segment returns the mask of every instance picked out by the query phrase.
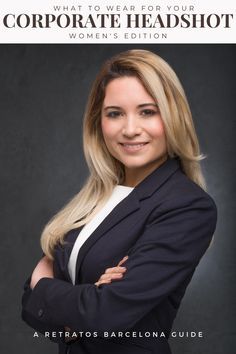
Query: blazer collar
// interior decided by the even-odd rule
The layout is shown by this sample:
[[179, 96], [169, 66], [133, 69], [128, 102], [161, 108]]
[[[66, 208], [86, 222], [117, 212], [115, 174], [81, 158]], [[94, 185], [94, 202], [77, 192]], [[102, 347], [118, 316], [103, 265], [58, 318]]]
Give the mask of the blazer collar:
[[[89, 237], [85, 242], [80, 249], [77, 259], [76, 266], [76, 284], [79, 279], [79, 272], [84, 258], [89, 250], [97, 240], [123, 219], [140, 208], [140, 201], [151, 196], [180, 166], [178, 159], [167, 159], [166, 161], [149, 175], [141, 182], [137, 185], [129, 195], [119, 203], [103, 221]], [[73, 244], [79, 233], [80, 229], [72, 230], [68, 238], [69, 243], [68, 247], [66, 251], [66, 263], [68, 263], [70, 254], [72, 250]]]
[[151, 196], [156, 190], [160, 188], [162, 184], [166, 182], [166, 181], [174, 172], [180, 168], [180, 162], [179, 158], [168, 158], [164, 163], [157, 168], [142, 181], [136, 186], [134, 190], [137, 192], [140, 201], [141, 200]]

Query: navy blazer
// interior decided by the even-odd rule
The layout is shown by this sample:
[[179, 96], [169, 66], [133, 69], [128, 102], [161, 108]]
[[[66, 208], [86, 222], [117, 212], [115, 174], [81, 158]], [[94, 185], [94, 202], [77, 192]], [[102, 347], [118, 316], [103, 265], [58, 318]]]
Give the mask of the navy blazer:
[[[130, 194], [117, 205], [85, 242], [79, 252], [76, 267], [76, 284], [72, 286], [67, 268], [69, 257], [74, 243], [80, 229], [70, 231], [66, 236], [65, 246], [56, 246], [55, 251], [54, 272], [55, 278], [42, 278], [32, 291], [29, 287], [30, 277], [26, 283], [22, 303], [22, 319], [39, 332], [52, 331], [58, 333], [68, 326], [75, 332], [80, 332], [79, 339], [68, 344], [59, 336], [50, 339], [59, 342], [59, 353], [82, 354], [102, 354], [106, 353], [121, 354], [169, 354], [170, 350], [167, 340], [183, 295], [196, 267], [209, 245], [216, 226], [216, 207], [212, 198], [182, 172], [179, 159], [175, 158], [166, 161], [134, 188]], [[130, 255], [125, 264], [127, 270], [122, 279], [98, 287], [94, 285], [106, 268], [116, 266], [125, 255]]]

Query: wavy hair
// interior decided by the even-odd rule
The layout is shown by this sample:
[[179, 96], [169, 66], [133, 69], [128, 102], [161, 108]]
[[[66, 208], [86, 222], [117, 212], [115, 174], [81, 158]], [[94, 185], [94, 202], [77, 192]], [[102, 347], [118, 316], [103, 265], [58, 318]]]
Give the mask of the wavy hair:
[[178, 156], [180, 160], [183, 172], [193, 181], [205, 190], [205, 184], [199, 161], [204, 157], [200, 153], [199, 146], [188, 102], [182, 86], [173, 69], [159, 56], [149, 51], [136, 49], [123, 52], [106, 61], [95, 79], [89, 95], [84, 116], [83, 131], [83, 145], [85, 157], [89, 168], [90, 174], [80, 192], [53, 217], [44, 228], [41, 238], [41, 245], [44, 252], [52, 260], [54, 248], [57, 243], [63, 243], [66, 233], [87, 223], [101, 208], [109, 197], [115, 185], [124, 183], [124, 166], [109, 153], [104, 140], [101, 127], [101, 112], [107, 86], [110, 81], [121, 77], [130, 76], [137, 77], [150, 95], [158, 105], [163, 122], [166, 138], [168, 155], [172, 158]]

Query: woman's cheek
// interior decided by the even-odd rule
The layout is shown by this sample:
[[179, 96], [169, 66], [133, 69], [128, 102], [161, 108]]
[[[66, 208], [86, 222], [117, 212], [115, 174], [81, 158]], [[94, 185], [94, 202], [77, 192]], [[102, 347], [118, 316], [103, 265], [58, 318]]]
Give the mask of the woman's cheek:
[[162, 123], [161, 119], [157, 119], [159, 120], [154, 120], [149, 122], [148, 129], [150, 133], [150, 135], [158, 137], [165, 135], [164, 126], [163, 121]]
[[103, 135], [106, 141], [107, 139], [111, 140], [109, 139], [114, 139], [116, 135], [117, 130], [117, 126], [113, 122], [105, 121], [103, 122], [102, 123], [102, 129]]

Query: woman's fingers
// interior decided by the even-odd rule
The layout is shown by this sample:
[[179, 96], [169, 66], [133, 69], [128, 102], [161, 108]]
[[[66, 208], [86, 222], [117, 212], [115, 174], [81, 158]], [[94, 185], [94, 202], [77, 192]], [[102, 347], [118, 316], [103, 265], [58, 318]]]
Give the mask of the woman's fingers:
[[94, 284], [97, 286], [104, 284], [111, 283], [112, 280], [117, 280], [121, 279], [126, 271], [126, 269], [124, 266], [120, 266], [128, 259], [128, 256], [126, 256], [119, 262], [118, 266], [110, 268], [107, 268], [104, 273], [105, 274], [102, 274], [98, 281]]
[[105, 274], [110, 273], [119, 272], [125, 270], [123, 269], [127, 269], [125, 267], [121, 266], [128, 258], [128, 256], [125, 256], [118, 264], [116, 267], [108, 268], [105, 270]]
[[125, 270], [121, 272], [113, 273], [104, 274], [98, 279], [101, 280], [105, 280], [114, 279], [118, 279], [122, 277], [124, 272], [125, 272]]
[[108, 268], [106, 269], [104, 274], [111, 274], [124, 272], [126, 269], [125, 267], [121, 267], [117, 266], [118, 267]]
[[128, 256], [127, 256], [123, 257], [123, 258], [118, 264], [118, 266], [121, 266], [128, 258]]
[[121, 273], [117, 273], [115, 274], [109, 274], [105, 275], [105, 274], [100, 277], [98, 281], [98, 282], [95, 283], [95, 285], [100, 286], [98, 285], [105, 284], [111, 283], [112, 279], [113, 281], [121, 279], [123, 276], [123, 274]]
[[126, 270], [124, 267], [113, 267], [115, 268], [111, 268], [107, 269], [105, 273], [100, 277], [98, 281], [100, 284], [103, 283], [110, 283], [111, 281], [112, 280], [121, 279]]
[[94, 284], [97, 286], [98, 286], [102, 284], [106, 284], [111, 283], [111, 280], [105, 280], [107, 281], [103, 280], [105, 281], [99, 281]]

